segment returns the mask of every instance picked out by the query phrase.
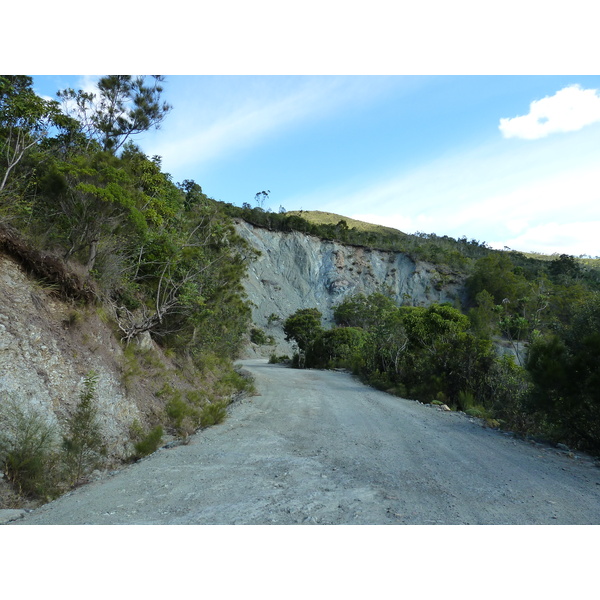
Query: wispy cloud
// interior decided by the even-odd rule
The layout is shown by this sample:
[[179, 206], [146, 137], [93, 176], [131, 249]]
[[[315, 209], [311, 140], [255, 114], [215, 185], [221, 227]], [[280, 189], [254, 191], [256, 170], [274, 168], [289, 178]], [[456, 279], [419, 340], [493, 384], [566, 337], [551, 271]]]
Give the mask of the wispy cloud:
[[249, 78], [222, 79], [212, 88], [212, 81], [199, 78], [187, 82], [187, 87], [197, 86], [197, 97], [188, 92], [187, 102], [180, 99], [169, 119], [168, 129], [148, 136], [143, 145], [148, 154], [159, 154], [163, 156], [165, 167], [169, 170], [182, 169], [225, 158], [235, 153], [261, 144], [271, 137], [281, 135], [289, 130], [331, 114], [342, 105], [364, 102], [377, 95], [378, 90], [390, 84], [387, 80], [336, 77], [314, 78]]
[[600, 246], [597, 242], [598, 232], [600, 228], [600, 220], [594, 221], [577, 221], [569, 223], [559, 223], [555, 222], [545, 223], [528, 228], [521, 234], [513, 238], [509, 238], [501, 242], [490, 242], [491, 247], [500, 249], [505, 246], [525, 252], [537, 252], [545, 254], [560, 254], [600, 256]]
[[[322, 209], [397, 228], [408, 233], [419, 231], [461, 237], [475, 238], [501, 248], [506, 245], [522, 251], [559, 252], [600, 255], [600, 239], [598, 235], [600, 220], [600, 149], [593, 131], [586, 130], [569, 137], [555, 137], [534, 148], [526, 143], [507, 149], [497, 142], [447, 155], [396, 177], [382, 178], [365, 185], [355, 186], [351, 194], [337, 189], [322, 195]], [[596, 224], [582, 227], [581, 223]]]
[[518, 138], [532, 140], [545, 137], [553, 133], [577, 131], [586, 126], [600, 121], [600, 97], [596, 89], [583, 89], [578, 85], [572, 85], [562, 89], [553, 95], [531, 102], [528, 115], [500, 119], [499, 128], [505, 138]]

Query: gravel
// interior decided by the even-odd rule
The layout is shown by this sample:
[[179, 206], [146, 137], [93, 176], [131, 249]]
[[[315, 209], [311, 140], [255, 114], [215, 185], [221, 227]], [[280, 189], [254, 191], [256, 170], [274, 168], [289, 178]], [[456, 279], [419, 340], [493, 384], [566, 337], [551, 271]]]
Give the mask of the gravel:
[[293, 370], [258, 359], [241, 362], [255, 378], [259, 395], [235, 402], [225, 423], [193, 435], [188, 444], [162, 450], [101, 480], [88, 484], [10, 523], [15, 525], [40, 524], [534, 524], [600, 524], [600, 470], [591, 457], [521, 440], [489, 428], [461, 413], [447, 412], [413, 401], [400, 399], [362, 385], [349, 374], [331, 371]]

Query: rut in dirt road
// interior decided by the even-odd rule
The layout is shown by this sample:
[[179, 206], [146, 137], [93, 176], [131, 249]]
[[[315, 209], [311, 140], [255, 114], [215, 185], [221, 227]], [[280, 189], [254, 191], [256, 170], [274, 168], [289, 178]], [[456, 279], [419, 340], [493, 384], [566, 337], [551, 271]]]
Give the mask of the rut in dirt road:
[[400, 399], [364, 386], [349, 374], [329, 371], [293, 370], [258, 359], [241, 362], [255, 377], [259, 395], [234, 404], [225, 423], [194, 435], [188, 445], [162, 450], [104, 480], [87, 485], [25, 516], [13, 524], [596, 524], [600, 523], [600, 471], [587, 456], [570, 457], [549, 447], [534, 445], [486, 428], [463, 414], [443, 412], [413, 401]]

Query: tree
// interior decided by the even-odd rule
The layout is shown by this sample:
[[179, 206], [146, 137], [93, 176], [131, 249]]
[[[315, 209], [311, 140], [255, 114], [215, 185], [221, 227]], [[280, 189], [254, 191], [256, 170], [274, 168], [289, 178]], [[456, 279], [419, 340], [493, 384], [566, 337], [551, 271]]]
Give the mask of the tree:
[[487, 290], [492, 296], [496, 305], [500, 304], [506, 299], [513, 302], [527, 293], [527, 282], [523, 276], [516, 272], [514, 265], [507, 255], [500, 253], [489, 255], [477, 261], [472, 275], [467, 279], [466, 286], [472, 299], [476, 298], [477, 294], [483, 290]]
[[185, 193], [184, 205], [187, 211], [199, 204], [207, 202], [207, 197], [203, 192], [201, 186], [193, 180], [186, 180], [185, 180], [177, 186]]
[[32, 88], [33, 78], [26, 76], [10, 76], [0, 76], [0, 149], [3, 173], [0, 169], [0, 194], [6, 186], [9, 176], [28, 151], [38, 144], [48, 133], [51, 127], [61, 122], [60, 108], [57, 102], [45, 100], [35, 94]]
[[370, 330], [386, 319], [388, 313], [398, 312], [398, 307], [390, 297], [380, 293], [374, 293], [368, 296], [361, 294], [356, 294], [347, 298], [338, 305], [334, 307], [333, 313], [335, 322], [339, 325], [360, 327]]
[[323, 331], [316, 337], [307, 360], [309, 365], [316, 365], [320, 367], [326, 367], [341, 362], [342, 364], [346, 363], [354, 358], [359, 358], [362, 350], [369, 336], [369, 335], [364, 329], [353, 327], [341, 327]]
[[255, 194], [255, 202], [258, 208], [262, 210], [264, 208], [264, 204], [269, 198], [270, 190], [265, 190], [267, 191], [262, 191]]
[[555, 434], [568, 443], [579, 445], [596, 452], [600, 451], [600, 351], [600, 294], [589, 295], [588, 300], [575, 308], [572, 320], [566, 325], [559, 327], [555, 333], [537, 339], [531, 346], [526, 366], [535, 385], [534, 406], [540, 411], [555, 430]]
[[321, 323], [322, 313], [316, 308], [309, 308], [305, 309], [299, 309], [285, 320], [283, 328], [287, 341], [295, 341], [301, 351], [306, 352], [323, 329]]
[[152, 85], [146, 85], [144, 77], [133, 77], [129, 75], [108, 75], [100, 79], [97, 84], [98, 94], [88, 93], [81, 90], [76, 91], [71, 88], [58, 92], [58, 97], [62, 99], [69, 113], [80, 121], [83, 128], [91, 138], [99, 142], [103, 150], [116, 153], [131, 136], [144, 132], [154, 127], [158, 128], [172, 107], [161, 100], [163, 76], [154, 75]]
[[475, 300], [477, 304], [477, 308], [472, 308], [469, 312], [469, 316], [474, 332], [478, 335], [487, 339], [494, 335], [498, 330], [498, 309], [494, 302], [493, 296], [485, 289], [476, 294]]
[[98, 377], [95, 372], [90, 371], [86, 376], [78, 405], [67, 423], [67, 434], [63, 439], [63, 446], [65, 453], [65, 459], [71, 481], [76, 484], [85, 474], [98, 466], [105, 452], [97, 414], [96, 399], [96, 392]]
[[97, 152], [90, 155], [79, 154], [66, 161], [55, 161], [40, 181], [40, 189], [44, 201], [37, 203], [35, 210], [38, 226], [46, 229], [47, 234], [64, 248], [64, 259], [80, 255], [88, 273], [94, 268], [102, 242], [113, 238], [118, 234], [132, 229], [142, 233], [147, 227], [145, 213], [135, 204], [139, 193], [135, 186], [135, 179], [118, 158], [106, 152]]
[[552, 278], [559, 282], [569, 282], [573, 280], [577, 280], [582, 274], [582, 270], [581, 266], [574, 257], [566, 254], [561, 254], [559, 257], [551, 261], [548, 269]]

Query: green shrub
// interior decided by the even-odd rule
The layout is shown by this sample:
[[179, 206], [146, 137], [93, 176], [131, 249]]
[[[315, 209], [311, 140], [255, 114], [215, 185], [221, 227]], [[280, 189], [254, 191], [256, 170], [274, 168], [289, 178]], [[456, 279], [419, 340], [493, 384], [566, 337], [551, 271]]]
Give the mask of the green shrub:
[[106, 450], [104, 446], [97, 415], [97, 409], [95, 401], [98, 376], [92, 370], [84, 380], [84, 387], [81, 393], [79, 402], [75, 410], [67, 422], [67, 434], [63, 437], [64, 460], [68, 478], [71, 484], [76, 483], [85, 475], [101, 465], [102, 459], [106, 454]]
[[482, 418], [484, 419], [491, 418], [489, 411], [484, 408], [480, 406], [475, 406], [470, 408], [469, 408], [464, 411], [467, 415], [478, 418]]
[[290, 359], [288, 355], [281, 355], [279, 356], [274, 353], [272, 353], [269, 358], [269, 364], [274, 364], [285, 363], [290, 361]]
[[153, 453], [159, 448], [162, 441], [163, 431], [162, 426], [158, 425], [148, 433], [142, 437], [139, 441], [134, 444], [135, 452], [135, 458], [141, 458]]
[[189, 435], [200, 424], [200, 414], [197, 409], [189, 405], [186, 401], [181, 398], [180, 393], [170, 398], [165, 407], [166, 414], [178, 434], [182, 434]]
[[220, 423], [224, 421], [227, 415], [226, 407], [227, 403], [223, 401], [205, 405], [201, 412], [200, 417], [201, 427], [207, 427], [212, 426]]
[[202, 406], [206, 401], [206, 395], [202, 392], [198, 390], [189, 390], [185, 392], [186, 399], [191, 405], [196, 406]]
[[59, 448], [56, 427], [47, 421], [41, 413], [31, 408], [27, 408], [12, 398], [4, 398], [0, 404], [0, 463], [7, 480], [14, 484], [20, 493], [34, 497], [51, 498], [59, 494]]
[[222, 375], [218, 383], [218, 390], [224, 395], [239, 393], [251, 393], [255, 391], [254, 382], [251, 376], [243, 374], [234, 369], [230, 369]]
[[469, 391], [460, 391], [458, 395], [458, 406], [460, 410], [466, 412], [470, 409], [475, 406], [475, 399], [473, 393]]
[[252, 343], [259, 345], [267, 345], [268, 341], [267, 337], [265, 333], [262, 329], [256, 328], [252, 328], [250, 332], [250, 339]]

